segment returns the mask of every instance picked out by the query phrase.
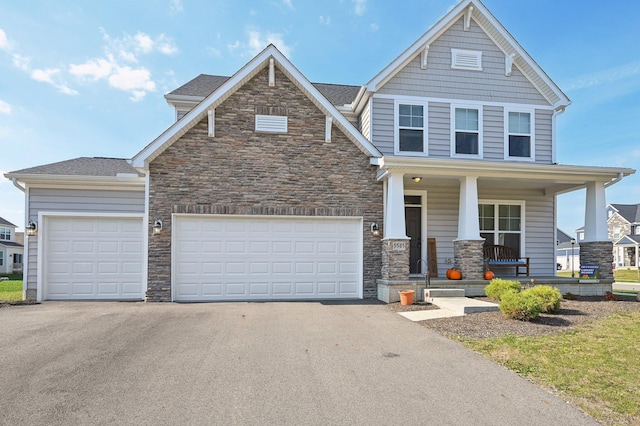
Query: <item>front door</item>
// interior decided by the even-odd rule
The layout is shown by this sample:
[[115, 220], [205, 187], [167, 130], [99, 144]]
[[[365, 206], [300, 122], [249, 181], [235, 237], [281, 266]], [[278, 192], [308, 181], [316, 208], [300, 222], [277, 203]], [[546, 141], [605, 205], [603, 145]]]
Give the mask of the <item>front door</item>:
[[421, 207], [407, 206], [405, 210], [406, 235], [410, 238], [410, 254], [409, 258], [410, 274], [418, 274], [422, 272], [422, 266], [419, 261], [421, 258]]

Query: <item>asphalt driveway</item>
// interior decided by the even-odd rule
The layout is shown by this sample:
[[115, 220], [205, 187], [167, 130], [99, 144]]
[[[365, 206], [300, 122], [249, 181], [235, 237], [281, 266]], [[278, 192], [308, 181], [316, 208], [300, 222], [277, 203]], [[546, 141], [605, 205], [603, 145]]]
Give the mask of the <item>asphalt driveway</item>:
[[163, 304], [92, 302], [45, 303], [38, 305], [0, 308], [0, 414], [1, 424], [125, 424], [370, 425], [551, 424], [574, 425], [598, 424], [556, 397], [456, 343], [392, 313], [384, 305], [369, 303], [249, 303]]

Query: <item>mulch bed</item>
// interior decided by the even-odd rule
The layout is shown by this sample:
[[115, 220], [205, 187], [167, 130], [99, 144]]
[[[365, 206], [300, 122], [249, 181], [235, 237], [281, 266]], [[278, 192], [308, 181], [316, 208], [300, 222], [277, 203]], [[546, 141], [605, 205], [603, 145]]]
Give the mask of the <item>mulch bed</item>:
[[[524, 336], [537, 336], [568, 331], [600, 318], [624, 311], [635, 311], [640, 310], [640, 303], [632, 299], [616, 301], [609, 301], [602, 297], [578, 297], [578, 300], [562, 300], [560, 311], [556, 314], [542, 314], [535, 320], [530, 322], [508, 319], [500, 312], [489, 312], [469, 314], [465, 316], [427, 320], [418, 322], [423, 326], [434, 330], [448, 337], [464, 339], [479, 339], [500, 337], [505, 335]], [[388, 308], [395, 312], [428, 309], [438, 309], [437, 306], [423, 303], [407, 306], [403, 306], [398, 303], [387, 304]], [[477, 298], [481, 300], [491, 301], [486, 298]]]

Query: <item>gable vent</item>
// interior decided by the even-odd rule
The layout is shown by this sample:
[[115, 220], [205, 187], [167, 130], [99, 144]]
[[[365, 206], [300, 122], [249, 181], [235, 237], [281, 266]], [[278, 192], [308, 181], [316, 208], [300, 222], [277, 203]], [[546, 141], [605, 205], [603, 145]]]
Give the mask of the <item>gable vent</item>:
[[451, 49], [452, 57], [452, 68], [454, 69], [477, 70], [482, 71], [482, 51], [474, 51], [455, 49]]
[[287, 133], [288, 129], [288, 116], [264, 115], [258, 115], [257, 113], [255, 120], [255, 132], [280, 133]]

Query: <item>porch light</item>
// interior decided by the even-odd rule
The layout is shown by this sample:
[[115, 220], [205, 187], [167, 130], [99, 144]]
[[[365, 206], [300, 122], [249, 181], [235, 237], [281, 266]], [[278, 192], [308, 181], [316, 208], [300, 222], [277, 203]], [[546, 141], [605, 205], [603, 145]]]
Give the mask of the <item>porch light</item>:
[[153, 234], [159, 234], [162, 230], [163, 225], [161, 219], [157, 218], [154, 223], [153, 226]]
[[30, 219], [26, 227], [26, 231], [28, 236], [36, 236], [37, 234], [37, 223], [31, 220]]
[[412, 177], [413, 182], [418, 183], [423, 179], [420, 177]]
[[576, 277], [575, 276], [574, 261], [574, 247], [576, 243], [576, 239], [572, 237], [571, 242], [571, 260], [572, 278]]
[[371, 226], [371, 232], [374, 237], [378, 237], [380, 235], [380, 231], [379, 227], [377, 223], [372, 223]]

